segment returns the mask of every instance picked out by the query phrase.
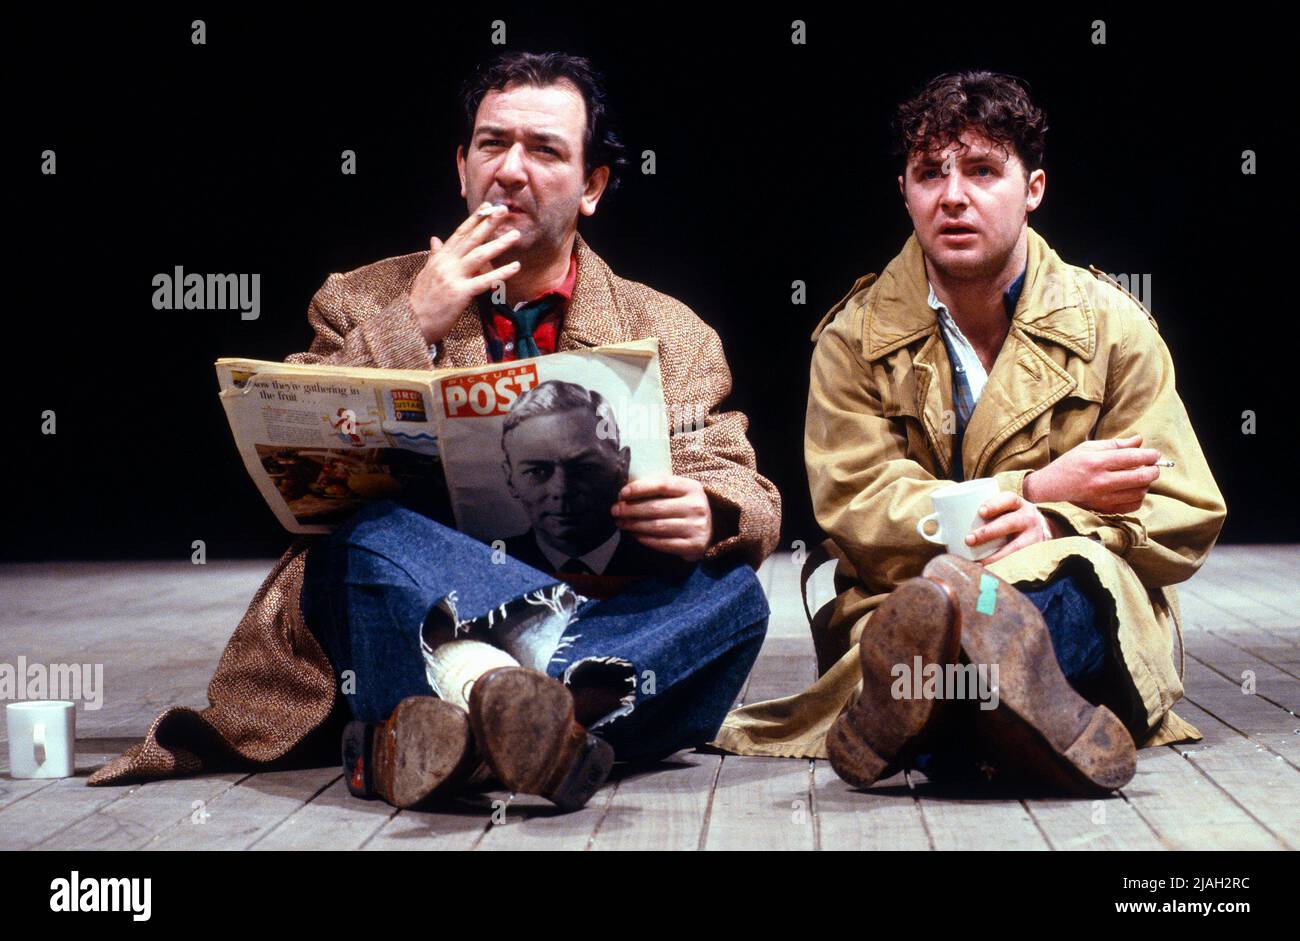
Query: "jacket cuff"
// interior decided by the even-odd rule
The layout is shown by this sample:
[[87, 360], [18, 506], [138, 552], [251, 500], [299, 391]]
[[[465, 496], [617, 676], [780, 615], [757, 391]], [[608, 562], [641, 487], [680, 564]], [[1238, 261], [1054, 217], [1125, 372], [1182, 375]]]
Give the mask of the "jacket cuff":
[[1024, 498], [1023, 483], [1025, 478], [1033, 469], [1018, 470], [1001, 472], [993, 475], [993, 479], [997, 481], [1001, 490], [1014, 492]]
[[1122, 557], [1134, 548], [1144, 546], [1148, 540], [1145, 526], [1136, 517], [1116, 514], [1098, 514], [1068, 502], [1061, 501], [1036, 504], [1038, 508], [1044, 515], [1050, 515], [1073, 534], [1092, 539], [1101, 543], [1107, 549]]
[[761, 563], [763, 554], [761, 543], [756, 537], [742, 535], [742, 525], [743, 508], [735, 501], [716, 490], [708, 484], [703, 484], [710, 504], [713, 528], [711, 544], [704, 554], [704, 560], [713, 560], [725, 557], [738, 557], [756, 569]]

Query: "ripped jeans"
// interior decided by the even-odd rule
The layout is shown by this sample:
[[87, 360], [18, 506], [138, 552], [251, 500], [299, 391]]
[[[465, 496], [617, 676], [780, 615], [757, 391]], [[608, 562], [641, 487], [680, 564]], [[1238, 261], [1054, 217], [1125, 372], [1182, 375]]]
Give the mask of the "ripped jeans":
[[608, 600], [585, 599], [558, 580], [437, 522], [393, 501], [378, 501], [308, 549], [301, 604], [304, 621], [322, 645], [355, 719], [382, 722], [405, 696], [434, 694], [428, 667], [440, 644], [450, 639], [481, 639], [507, 650], [517, 661], [563, 681], [577, 695], [588, 685], [620, 691], [610, 712], [589, 721], [590, 730], [609, 741], [620, 761], [653, 760], [712, 740], [738, 695], [765, 636], [769, 609], [754, 571], [742, 563], [696, 565], [682, 579], [647, 578]]

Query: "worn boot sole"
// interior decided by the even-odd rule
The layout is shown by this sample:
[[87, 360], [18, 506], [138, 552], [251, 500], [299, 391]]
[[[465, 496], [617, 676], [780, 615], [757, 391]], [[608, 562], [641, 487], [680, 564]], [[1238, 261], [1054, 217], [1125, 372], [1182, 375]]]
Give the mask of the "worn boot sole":
[[893, 667], [903, 663], [911, 673], [918, 655], [924, 664], [955, 664], [960, 650], [960, 609], [946, 587], [926, 578], [915, 578], [901, 584], [885, 599], [867, 624], [859, 644], [864, 689], [855, 702], [843, 710], [830, 729], [826, 742], [831, 765], [840, 778], [857, 787], [865, 788], [892, 771], [922, 746], [941, 718], [946, 705], [943, 699], [893, 698]]
[[487, 672], [474, 683], [470, 696], [469, 721], [480, 752], [498, 779], [512, 792], [540, 795], [567, 812], [584, 806], [608, 777], [614, 761], [613, 749], [607, 742], [590, 734], [575, 721], [573, 699], [565, 685], [543, 673], [518, 667], [505, 667]]
[[[1092, 705], [1076, 692], [1060, 670], [1043, 616], [1022, 593], [976, 564], [949, 554], [932, 559], [922, 574], [950, 585], [962, 609], [961, 651], [972, 664], [998, 665], [998, 707], [977, 710], [976, 731], [998, 761], [999, 769], [1055, 790], [1084, 795], [1107, 792], [1127, 785], [1136, 771], [1136, 749], [1128, 730], [1108, 707]], [[982, 575], [997, 582], [992, 615], [977, 611]]]
[[[345, 768], [360, 755], [370, 768], [369, 785], [373, 793], [399, 809], [413, 807], [443, 788], [467, 776], [473, 764], [474, 752], [468, 719], [464, 710], [431, 696], [411, 696], [401, 701], [386, 722], [376, 724], [350, 723], [344, 735]], [[369, 752], [359, 751], [366, 746], [364, 736], [369, 736]]]

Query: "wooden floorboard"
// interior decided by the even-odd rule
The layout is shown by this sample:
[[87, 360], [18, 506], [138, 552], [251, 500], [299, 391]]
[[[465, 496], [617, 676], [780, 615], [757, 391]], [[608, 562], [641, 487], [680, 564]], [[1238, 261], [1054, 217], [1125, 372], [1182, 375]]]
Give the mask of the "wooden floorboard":
[[1149, 848], [1190, 849], [1282, 849], [1282, 845], [1233, 799], [1173, 748], [1163, 747], [1145, 750], [1140, 754], [1136, 776], [1123, 790], [1123, 797], [1151, 827], [1158, 836], [1160, 845]]
[[[196, 817], [188, 817], [161, 830], [142, 848], [152, 850], [175, 849], [249, 849], [342, 775], [337, 767], [267, 772], [249, 775], [205, 803]], [[331, 835], [327, 829], [318, 835], [326, 842]]]
[[1300, 849], [1300, 816], [1291, 800], [1278, 801], [1279, 795], [1294, 794], [1300, 779], [1295, 767], [1266, 754], [1254, 740], [1232, 729], [1192, 703], [1183, 703], [1179, 713], [1199, 727], [1205, 737], [1202, 742], [1178, 744], [1170, 746], [1289, 849]]
[[919, 774], [908, 773], [908, 778], [934, 849], [939, 850], [1038, 850], [1050, 848], [1047, 838], [1022, 801], [953, 794], [950, 790], [939, 788]]
[[837, 777], [828, 762], [818, 761], [814, 772], [813, 806], [817, 822], [820, 850], [927, 850], [933, 847], [920, 807], [909, 790], [904, 774], [900, 773], [878, 782], [869, 789], [856, 789]]
[[[862, 791], [843, 783], [824, 760], [731, 757], [705, 751], [681, 752], [654, 766], [617, 771], [580, 813], [560, 815], [544, 800], [489, 789], [468, 793], [416, 812], [351, 797], [337, 767], [311, 768], [253, 774], [221, 773], [116, 787], [87, 788], [87, 775], [140, 738], [158, 712], [171, 705], [206, 706], [206, 686], [233, 627], [270, 565], [269, 559], [194, 566], [186, 562], [58, 563], [1, 566], [0, 662], [87, 663], [103, 667], [102, 708], [77, 707], [77, 775], [60, 781], [9, 778], [4, 728], [0, 735], [0, 849], [506, 849], [848, 849], [1300, 849], [1300, 717], [1300, 548], [1293, 546], [1218, 546], [1196, 577], [1180, 586], [1186, 650], [1186, 699], [1176, 710], [1204, 733], [1203, 741], [1141, 750], [1136, 777], [1122, 792], [1102, 800], [990, 799], [940, 789], [919, 773], [899, 774]], [[768, 635], [737, 703], [756, 702], [801, 691], [816, 675], [794, 559], [783, 553], [766, 562], [758, 575], [772, 606]], [[812, 579], [815, 602], [831, 597], [831, 566]]]
[[387, 814], [386, 819], [359, 847], [366, 850], [423, 850], [438, 849], [473, 850], [489, 829], [492, 814], [508, 804], [509, 794], [496, 792], [469, 795], [434, 809], [397, 811], [379, 801], [367, 802], [377, 816]]
[[75, 849], [88, 848], [108, 850], [140, 849], [149, 845], [161, 830], [168, 828], [204, 827], [210, 818], [206, 809], [221, 795], [248, 776], [237, 772], [161, 781], [150, 784], [97, 791], [111, 800], [42, 843], [44, 849]]

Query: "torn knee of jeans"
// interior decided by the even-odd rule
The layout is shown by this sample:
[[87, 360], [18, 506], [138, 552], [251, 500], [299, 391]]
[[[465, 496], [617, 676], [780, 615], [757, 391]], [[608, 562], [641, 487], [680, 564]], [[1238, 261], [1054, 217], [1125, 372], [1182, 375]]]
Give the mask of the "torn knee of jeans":
[[637, 688], [635, 665], [624, 659], [611, 656], [585, 657], [566, 668], [562, 679], [574, 697], [576, 718], [589, 729], [595, 729], [632, 712], [635, 707]]
[[481, 640], [502, 648], [513, 656], [521, 665], [544, 672], [565, 631], [576, 619], [577, 610], [587, 599], [562, 582], [550, 587], [526, 593], [474, 617], [463, 617], [457, 608], [458, 596], [453, 590], [433, 606], [421, 628], [421, 646], [427, 652], [448, 641], [462, 639]]

